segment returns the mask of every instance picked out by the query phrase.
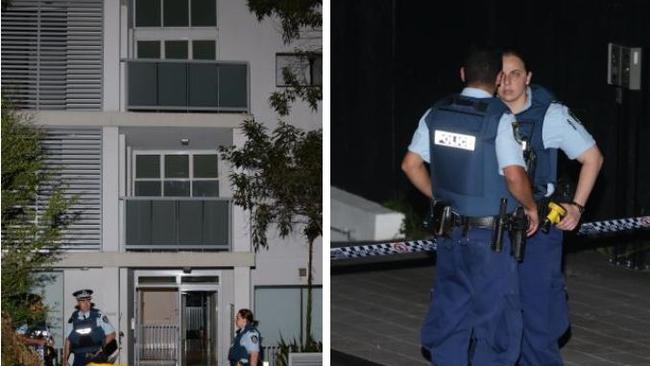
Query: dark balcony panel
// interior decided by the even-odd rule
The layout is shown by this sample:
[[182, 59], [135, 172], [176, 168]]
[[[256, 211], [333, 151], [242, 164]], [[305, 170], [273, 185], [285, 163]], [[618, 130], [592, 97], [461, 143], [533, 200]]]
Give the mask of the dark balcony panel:
[[127, 243], [137, 243], [137, 245], [151, 245], [151, 225], [152, 201], [131, 200], [126, 202], [126, 210], [127, 214], [126, 221], [126, 239]]
[[151, 239], [152, 244], [165, 245], [172, 245], [177, 243], [176, 216], [176, 202], [171, 200], [166, 201], [152, 201], [152, 215], [151, 224], [152, 228]]
[[159, 199], [147, 199], [135, 198], [126, 200], [125, 209], [126, 240], [125, 245], [126, 250], [152, 250], [185, 250], [189, 249], [214, 250], [226, 250], [230, 249], [231, 211], [230, 201], [214, 199]]
[[229, 212], [230, 208], [227, 201], [205, 201], [203, 221], [203, 239], [205, 243], [209, 243], [215, 245], [222, 245], [226, 246], [230, 241], [229, 237], [230, 217]]
[[160, 63], [158, 66], [159, 87], [158, 89], [159, 105], [164, 106], [187, 106], [187, 94], [186, 85], [187, 81], [186, 76], [186, 63]]
[[157, 84], [157, 63], [138, 62], [136, 63], [130, 63], [128, 67], [129, 68], [128, 93], [129, 105], [134, 106], [157, 106], [157, 89], [153, 86]]
[[179, 243], [181, 247], [185, 245], [197, 245], [206, 244], [202, 242], [202, 221], [203, 201], [182, 201], [178, 203], [179, 207]]
[[177, 61], [153, 60], [148, 61], [136, 60], [128, 62], [128, 110], [207, 111], [240, 112], [247, 112], [249, 108], [248, 65], [241, 63], [228, 63], [197, 61], [181, 62]]
[[218, 105], [218, 101], [217, 88], [218, 82], [217, 65], [210, 63], [197, 63], [193, 64], [189, 64], [189, 81], [190, 85], [189, 96], [189, 103], [190, 107], [210, 107]]
[[221, 107], [232, 108], [246, 108], [248, 104], [247, 95], [247, 87], [248, 83], [247, 78], [247, 69], [246, 65], [230, 64], [219, 64], [219, 104]]

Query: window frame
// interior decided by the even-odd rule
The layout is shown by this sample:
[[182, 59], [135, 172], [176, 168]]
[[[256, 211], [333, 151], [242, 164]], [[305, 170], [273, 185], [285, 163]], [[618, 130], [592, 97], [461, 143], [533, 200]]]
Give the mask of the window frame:
[[192, 26], [192, 0], [187, 0], [188, 7], [188, 11], [187, 26], [166, 26], [164, 23], [164, 10], [165, 0], [158, 0], [160, 4], [160, 26], [138, 26], [137, 21], [136, 12], [137, 14], [137, 4], [139, 0], [134, 0], [132, 10], [132, 21], [133, 29], [169, 29], [200, 28], [213, 28], [218, 26], [218, 2], [219, 1], [215, 0], [215, 24], [206, 26]]
[[194, 60], [193, 55], [194, 51], [193, 46], [194, 41], [210, 41], [214, 42], [214, 50], [215, 56], [214, 60], [202, 59], [196, 59], [202, 61], [215, 61], [219, 59], [218, 25], [219, 21], [218, 17], [219, 13], [219, 1], [215, 0], [215, 25], [209, 26], [191, 26], [191, 12], [192, 0], [188, 0], [188, 26], [166, 26], [163, 24], [164, 10], [164, 0], [160, 0], [160, 26], [137, 26], [136, 17], [137, 0], [134, 0], [132, 8], [130, 34], [131, 40], [130, 53], [134, 58], [139, 59], [138, 50], [138, 41], [155, 41], [159, 42], [161, 60], [166, 59], [165, 41], [186, 41], [188, 44], [188, 51], [187, 60]]
[[[307, 57], [308, 64], [306, 64], [308, 73], [309, 80], [304, 84], [299, 84], [300, 86], [307, 87], [322, 87], [322, 53], [316, 52], [301, 53], [291, 52], [278, 52], [275, 56], [275, 69], [276, 87], [289, 87], [291, 85], [285, 84], [282, 70], [279, 69], [279, 57], [292, 57], [299, 60]], [[317, 59], [321, 59], [321, 72], [320, 83], [314, 83], [314, 67]]]
[[[219, 167], [220, 160], [218, 150], [204, 149], [197, 149], [195, 150], [133, 150], [131, 159], [132, 163], [132, 171], [130, 185], [132, 196], [137, 197], [152, 197], [175, 198], [216, 198], [221, 197], [221, 192], [216, 196], [194, 196], [193, 182], [207, 181], [210, 182], [216, 182], [219, 188], [221, 181], [221, 171]], [[187, 178], [165, 178], [165, 155], [175, 155], [188, 156], [189, 169]], [[194, 177], [194, 155], [215, 155], [217, 158], [217, 177], [211, 178], [198, 178]], [[159, 178], [137, 178], [137, 157], [140, 155], [158, 155], [160, 160], [159, 169]], [[189, 182], [189, 196], [165, 196], [165, 181], [176, 181]], [[136, 182], [160, 182], [160, 196], [140, 196], [136, 194]]]

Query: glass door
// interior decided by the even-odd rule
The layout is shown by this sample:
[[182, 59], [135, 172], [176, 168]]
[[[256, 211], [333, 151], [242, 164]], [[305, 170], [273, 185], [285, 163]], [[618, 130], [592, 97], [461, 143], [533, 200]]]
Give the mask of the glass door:
[[182, 361], [183, 366], [217, 365], [217, 340], [216, 336], [217, 332], [217, 303], [216, 299], [217, 295], [217, 291], [193, 290], [182, 291], [181, 344], [183, 354]]
[[178, 310], [180, 306], [178, 288], [151, 288], [141, 287], [136, 289], [135, 306], [136, 312], [135, 316], [136, 320], [135, 338], [136, 364], [141, 365], [153, 364], [160, 365], [175, 365], [179, 364], [180, 349], [179, 328], [180, 318]]

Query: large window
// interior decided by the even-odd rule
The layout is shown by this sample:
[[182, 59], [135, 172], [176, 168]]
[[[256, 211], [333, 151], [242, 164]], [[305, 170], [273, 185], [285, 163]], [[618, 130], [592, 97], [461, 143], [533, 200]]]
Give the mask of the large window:
[[194, 40], [190, 41], [184, 40], [167, 40], [163, 41], [155, 40], [142, 40], [137, 42], [137, 58], [142, 59], [183, 59], [206, 60], [216, 60], [216, 42], [213, 40]]
[[216, 0], [135, 0], [135, 27], [205, 27], [216, 26]]
[[[306, 338], [305, 330], [307, 305], [307, 288], [300, 286], [294, 287], [256, 287], [255, 292], [255, 316], [259, 323], [259, 329], [264, 338], [264, 346], [270, 347], [278, 344], [282, 338], [287, 342]], [[318, 341], [322, 341], [322, 287], [313, 287], [312, 292], [312, 336]]]
[[143, 59], [173, 59], [216, 60], [216, 41], [217, 37], [216, 18], [216, 0], [135, 0], [133, 20], [134, 32], [134, 53], [136, 58]]
[[218, 157], [216, 153], [160, 153], [138, 152], [135, 155], [134, 196], [199, 197], [218, 197], [219, 193], [218, 186]]
[[312, 53], [301, 54], [289, 53], [278, 53], [276, 56], [276, 86], [288, 86], [284, 73], [286, 69], [295, 77], [300, 86], [318, 86], [322, 85], [322, 54]]

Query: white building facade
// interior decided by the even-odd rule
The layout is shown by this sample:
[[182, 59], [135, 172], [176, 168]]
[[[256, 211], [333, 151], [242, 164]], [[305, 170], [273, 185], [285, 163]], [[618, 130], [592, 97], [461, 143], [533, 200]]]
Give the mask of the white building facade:
[[[57, 348], [63, 345], [63, 329], [76, 303], [71, 292], [83, 288], [95, 289], [94, 301], [122, 335], [119, 364], [227, 364], [227, 351], [234, 332], [234, 314], [240, 308], [251, 308], [257, 317], [265, 346], [275, 346], [281, 337], [288, 340], [304, 338], [308, 248], [298, 231], [291, 239], [271, 238], [269, 248], [255, 252], [251, 246], [248, 214], [233, 204], [228, 163], [219, 158], [218, 147], [244, 144], [240, 123], [252, 117], [273, 129], [279, 119], [267, 101], [271, 93], [282, 88], [279, 68], [292, 60], [296, 49], [316, 51], [314, 57], [298, 69], [305, 71], [304, 84], [320, 84], [320, 33], [313, 30], [289, 46], [282, 42], [279, 19], [259, 22], [242, 0], [14, 0], [2, 14], [2, 92], [20, 108], [32, 112], [34, 123], [45, 127], [44, 145], [48, 162], [76, 200], [73, 211], [77, 218], [63, 237], [64, 255], [52, 270], [44, 271], [50, 279], [42, 289], [51, 308], [50, 320], [57, 335]], [[321, 340], [322, 245], [319, 238], [314, 248], [314, 293], [313, 336]], [[311, 111], [306, 105], [295, 104], [287, 122], [307, 130], [321, 128], [322, 111]]]

